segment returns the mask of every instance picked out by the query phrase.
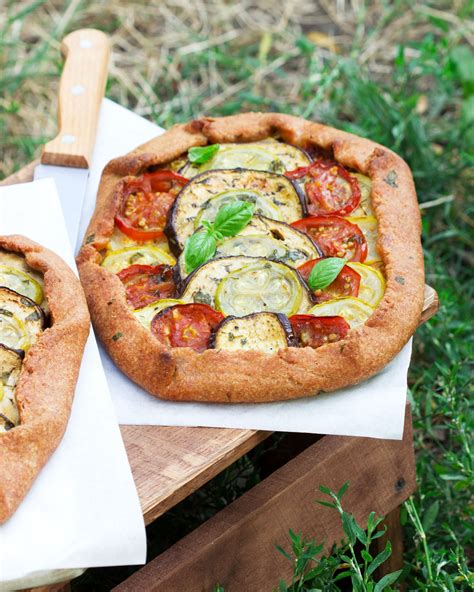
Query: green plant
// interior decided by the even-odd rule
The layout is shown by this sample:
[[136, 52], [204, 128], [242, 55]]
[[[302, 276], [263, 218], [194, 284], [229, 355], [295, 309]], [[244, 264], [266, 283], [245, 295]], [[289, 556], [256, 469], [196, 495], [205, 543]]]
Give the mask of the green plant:
[[383, 551], [373, 557], [371, 548], [373, 541], [385, 534], [386, 528], [377, 529], [384, 519], [376, 517], [374, 512], [370, 512], [365, 529], [360, 526], [354, 516], [343, 509], [342, 498], [350, 483], [346, 482], [337, 493], [323, 486], [319, 488], [321, 492], [327, 494], [332, 501], [317, 501], [321, 505], [334, 509], [339, 513], [345, 537], [341, 544], [332, 546], [330, 555], [318, 557], [323, 550], [325, 544], [316, 544], [314, 539], [307, 540], [300, 534], [289, 531], [293, 556], [280, 547], [276, 547], [293, 565], [293, 578], [289, 586], [281, 580], [278, 591], [283, 592], [335, 592], [341, 590], [337, 583], [344, 579], [350, 579], [353, 592], [380, 592], [393, 590], [392, 586], [400, 577], [402, 570], [395, 571], [376, 580], [376, 570], [391, 556], [391, 545], [388, 541]]

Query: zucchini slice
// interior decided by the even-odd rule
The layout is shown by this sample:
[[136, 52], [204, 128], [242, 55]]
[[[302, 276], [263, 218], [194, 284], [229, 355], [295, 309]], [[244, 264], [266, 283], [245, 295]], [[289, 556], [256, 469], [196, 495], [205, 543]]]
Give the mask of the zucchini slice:
[[345, 319], [352, 329], [364, 324], [376, 309], [358, 298], [352, 297], [343, 297], [324, 302], [313, 307], [308, 313], [315, 316], [341, 316]]
[[0, 250], [0, 285], [11, 289], [35, 301], [36, 304], [45, 305], [44, 298], [44, 282], [42, 274], [32, 269], [28, 266], [24, 257], [16, 253]]
[[212, 339], [211, 346], [215, 349], [232, 351], [243, 350], [256, 350], [271, 354], [295, 344], [292, 329], [287, 317], [281, 314], [265, 312], [251, 314], [240, 318], [228, 317], [218, 327]]
[[45, 318], [42, 309], [32, 300], [6, 287], [0, 287], [0, 343], [10, 348], [20, 350], [27, 351], [31, 345], [35, 342], [43, 330], [45, 325]]
[[376, 218], [374, 216], [358, 217], [351, 216], [346, 218], [350, 222], [358, 226], [362, 232], [366, 240], [368, 249], [367, 257], [364, 263], [369, 265], [372, 264], [376, 264], [382, 260], [377, 248], [378, 232], [378, 226]]
[[386, 282], [380, 271], [368, 265], [356, 262], [348, 262], [347, 265], [359, 274], [361, 278], [358, 296], [358, 298], [370, 306], [376, 307], [384, 295]]
[[311, 162], [310, 156], [298, 147], [278, 141], [272, 138], [268, 138], [262, 141], [250, 143], [231, 143], [221, 145], [218, 151], [211, 160], [199, 166], [188, 161], [179, 173], [184, 176], [190, 178], [207, 170], [241, 168], [281, 173], [301, 167], [308, 166]]
[[[107, 253], [114, 251], [118, 251], [123, 249], [137, 246], [137, 242], [123, 233], [115, 226], [112, 235], [111, 235], [107, 244]], [[169, 247], [166, 239], [164, 236], [156, 239], [145, 241], [140, 241], [140, 246], [147, 246], [156, 247], [169, 253]]]
[[166, 308], [173, 306], [177, 304], [183, 304], [182, 300], [172, 299], [161, 299], [146, 306], [138, 309], [134, 309], [133, 312], [134, 315], [137, 319], [145, 328], [150, 329], [151, 322], [154, 316]]
[[20, 353], [0, 344], [0, 433], [5, 432], [19, 424], [19, 414], [15, 394], [15, 390], [21, 370], [22, 362], [22, 357]]
[[[215, 257], [244, 256], [261, 257], [283, 262], [292, 267], [298, 267], [307, 261], [320, 258], [323, 254], [308, 235], [283, 222], [279, 222], [262, 216], [254, 216], [246, 227], [237, 235], [222, 242], [217, 248]], [[179, 274], [183, 280], [187, 274], [183, 253], [179, 258]]]
[[162, 264], [174, 265], [176, 261], [174, 257], [165, 251], [152, 245], [144, 244], [119, 249], [114, 251], [108, 251], [103, 260], [101, 265], [113, 273], [117, 273], [133, 264], [153, 265]]
[[188, 277], [180, 299], [187, 303], [192, 302], [200, 302], [208, 304], [225, 314], [239, 317], [258, 312], [274, 312], [288, 315], [307, 311], [313, 304], [311, 294], [297, 271], [282, 263], [263, 258], [245, 257], [241, 256], [213, 259], [199, 267]]
[[358, 181], [361, 193], [361, 198], [359, 206], [350, 214], [353, 217], [359, 217], [374, 216], [374, 212], [372, 206], [371, 200], [372, 182], [370, 178], [362, 174], [358, 173], [351, 173], [351, 176], [355, 177]]
[[199, 175], [182, 188], [170, 212], [165, 231], [170, 241], [171, 248], [178, 253], [183, 249], [185, 241], [204, 220], [213, 222], [220, 207], [238, 200], [248, 201], [254, 205], [254, 214], [280, 219], [290, 223], [304, 217], [304, 196], [292, 181], [281, 175], [269, 172], [239, 169], [208, 171]]

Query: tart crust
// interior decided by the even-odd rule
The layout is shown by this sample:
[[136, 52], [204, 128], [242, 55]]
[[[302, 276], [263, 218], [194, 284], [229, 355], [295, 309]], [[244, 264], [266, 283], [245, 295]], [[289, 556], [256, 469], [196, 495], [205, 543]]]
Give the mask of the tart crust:
[[[162, 135], [140, 146], [126, 156], [111, 161], [103, 171], [95, 210], [78, 257], [78, 265], [94, 326], [113, 359], [125, 374], [153, 395], [169, 400], [224, 402], [263, 402], [311, 396], [323, 391], [332, 391], [364, 380], [381, 370], [401, 349], [416, 329], [423, 306], [424, 268], [420, 238], [421, 222], [414, 184], [409, 167], [399, 156], [381, 145], [345, 132], [289, 115], [274, 113], [248, 113], [222, 118], [204, 118], [175, 126]], [[168, 163], [192, 147], [216, 143], [258, 141], [271, 136], [308, 150], [315, 148], [328, 152], [340, 163], [372, 178], [372, 200], [379, 227], [378, 249], [384, 263], [387, 280], [385, 294], [374, 313], [364, 325], [350, 331], [344, 340], [315, 349], [290, 347], [275, 354], [252, 351], [230, 352], [209, 349], [201, 353], [187, 348], [166, 348], [136, 320], [126, 302], [124, 289], [119, 278], [100, 266], [102, 254], [113, 231], [120, 195], [117, 189], [125, 176], [138, 174], [148, 167]]]
[[39, 472], [60, 443], [68, 422], [83, 351], [89, 331], [90, 321], [86, 303], [79, 281], [64, 261], [51, 251], [20, 235], [0, 236], [0, 248], [23, 254], [28, 265], [44, 274], [44, 290], [51, 312], [51, 325], [44, 330], [25, 356], [16, 389], [16, 395], [21, 424], [0, 435], [0, 523], [5, 522], [15, 511], [28, 492]]

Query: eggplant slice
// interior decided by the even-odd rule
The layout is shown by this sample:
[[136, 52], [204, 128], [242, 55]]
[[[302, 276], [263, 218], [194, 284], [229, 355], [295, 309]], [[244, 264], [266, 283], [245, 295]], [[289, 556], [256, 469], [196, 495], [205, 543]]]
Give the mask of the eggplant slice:
[[169, 239], [171, 247], [178, 255], [184, 247], [185, 240], [205, 221], [213, 222], [220, 207], [238, 200], [245, 201], [254, 204], [254, 214], [285, 221], [290, 223], [303, 217], [305, 211], [303, 194], [292, 181], [281, 175], [269, 172], [240, 169], [227, 169], [205, 172], [197, 176], [184, 186], [170, 211], [165, 232]]
[[220, 324], [212, 338], [211, 346], [215, 349], [231, 351], [246, 350], [256, 350], [271, 354], [275, 353], [279, 350], [296, 345], [290, 323], [285, 315], [266, 312], [258, 312], [240, 318], [228, 317]]
[[[280, 261], [292, 267], [296, 268], [310, 260], [317, 259], [322, 256], [321, 250], [313, 242], [309, 236], [285, 223], [277, 221], [261, 216], [254, 216], [249, 223], [239, 234], [224, 241], [217, 248], [215, 257], [244, 256], [267, 258], [276, 261]], [[179, 258], [178, 266], [180, 278], [184, 279], [187, 275], [183, 252]]]
[[45, 317], [41, 308], [32, 300], [6, 287], [0, 287], [0, 343], [10, 348], [27, 351], [31, 345], [35, 342], [43, 330], [45, 325]]
[[201, 165], [197, 165], [187, 161], [184, 167], [180, 170], [180, 174], [188, 178], [209, 170], [222, 169], [241, 168], [280, 173], [309, 165], [312, 161], [308, 154], [298, 147], [278, 141], [272, 138], [268, 138], [262, 141], [249, 143], [231, 143], [221, 145], [218, 151], [211, 160]]
[[257, 312], [271, 312], [289, 315], [306, 312], [313, 306], [311, 293], [297, 271], [283, 263], [264, 258], [240, 256], [214, 259], [200, 266], [188, 277], [180, 300], [186, 303], [199, 302], [206, 303], [227, 315], [240, 317]]
[[22, 357], [20, 353], [0, 344], [0, 433], [7, 431], [19, 424], [19, 414], [15, 394], [15, 390], [21, 370], [22, 362]]

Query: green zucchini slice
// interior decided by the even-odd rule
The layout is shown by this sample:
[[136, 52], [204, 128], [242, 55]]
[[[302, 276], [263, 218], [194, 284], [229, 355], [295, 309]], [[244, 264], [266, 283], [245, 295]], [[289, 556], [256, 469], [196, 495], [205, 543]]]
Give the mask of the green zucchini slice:
[[26, 262], [24, 256], [19, 254], [5, 251], [0, 248], [0, 285], [11, 289], [33, 300], [37, 304], [42, 305], [43, 309], [47, 312], [47, 303], [44, 297], [44, 282], [42, 274], [30, 268]]
[[180, 298], [183, 302], [203, 302], [226, 314], [239, 317], [256, 312], [275, 312], [289, 315], [307, 311], [313, 304], [310, 292], [297, 271], [282, 263], [263, 258], [245, 257], [226, 257], [211, 260], [198, 268], [187, 278], [183, 292]]
[[231, 143], [222, 145], [212, 159], [203, 164], [197, 165], [188, 161], [180, 172], [184, 177], [191, 178], [205, 171], [219, 169], [242, 168], [280, 173], [309, 165], [311, 160], [308, 154], [298, 147], [278, 141], [271, 137], [262, 141], [250, 143]]
[[[216, 308], [226, 315], [243, 316], [256, 312], [265, 311], [280, 313], [290, 316], [300, 311], [305, 288], [299, 276], [293, 269], [286, 265], [266, 259], [260, 259], [231, 273], [220, 282], [216, 290], [215, 301]], [[309, 307], [303, 305], [305, 310]]]

